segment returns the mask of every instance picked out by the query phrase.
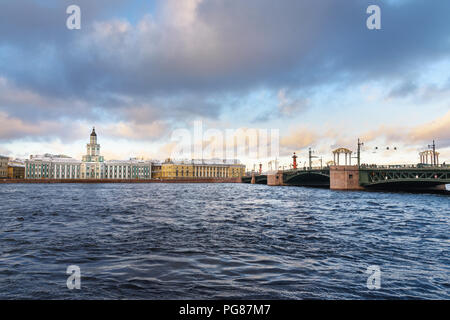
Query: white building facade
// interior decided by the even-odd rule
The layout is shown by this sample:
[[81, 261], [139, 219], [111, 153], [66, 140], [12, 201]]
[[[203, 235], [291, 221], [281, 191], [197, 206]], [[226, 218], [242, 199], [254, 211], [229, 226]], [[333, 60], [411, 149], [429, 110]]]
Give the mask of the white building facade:
[[100, 153], [100, 145], [97, 141], [97, 135], [94, 128], [90, 136], [90, 142], [86, 146], [87, 151], [81, 161], [62, 155], [52, 155], [48, 154], [36, 156], [30, 156], [30, 159], [25, 161], [25, 179], [117, 179], [121, 180], [128, 179], [151, 179], [152, 173], [152, 162], [138, 159], [105, 161], [103, 156]]
[[29, 159], [25, 161], [25, 179], [79, 179], [81, 171], [81, 161], [72, 158], [64, 155], [57, 155], [45, 154], [43, 155], [32, 155]]
[[105, 162], [105, 179], [151, 179], [152, 166], [152, 162], [142, 160], [133, 159], [126, 161], [120, 161], [114, 160]]

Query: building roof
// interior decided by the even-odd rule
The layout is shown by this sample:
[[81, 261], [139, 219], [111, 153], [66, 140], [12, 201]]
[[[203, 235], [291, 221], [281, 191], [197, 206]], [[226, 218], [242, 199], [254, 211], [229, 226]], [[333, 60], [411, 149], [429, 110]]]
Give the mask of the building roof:
[[46, 154], [42, 155], [34, 155], [30, 156], [30, 159], [25, 161], [44, 161], [49, 162], [68, 163], [77, 163], [77, 164], [81, 163], [81, 161], [64, 155], [57, 155]]
[[8, 166], [11, 167], [21, 168], [25, 168], [25, 165], [23, 164], [13, 163], [9, 163]]
[[168, 159], [162, 164], [167, 163], [174, 164], [181, 165], [179, 164], [192, 165], [241, 165], [240, 161], [236, 159], [195, 159], [187, 160], [189, 159], [184, 159], [176, 160]]
[[148, 160], [132, 159], [128, 160], [110, 160], [103, 162], [106, 164], [111, 164], [109, 165], [116, 164], [152, 164], [152, 161]]
[[95, 127], [94, 126], [92, 132], [90, 136], [95, 136], [96, 137], [97, 136], [95, 131]]

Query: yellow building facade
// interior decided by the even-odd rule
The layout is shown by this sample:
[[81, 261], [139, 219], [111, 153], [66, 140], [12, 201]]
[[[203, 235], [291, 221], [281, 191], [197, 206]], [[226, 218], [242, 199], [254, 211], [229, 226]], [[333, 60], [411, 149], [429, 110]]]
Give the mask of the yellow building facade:
[[23, 166], [19, 166], [11, 165], [9, 166], [8, 167], [8, 178], [11, 179], [24, 179], [25, 177], [25, 167]]
[[160, 179], [162, 178], [162, 174], [161, 169], [162, 171], [162, 167], [161, 163], [152, 162], [152, 179]]
[[161, 165], [161, 179], [178, 179], [189, 178], [193, 179], [198, 178], [225, 178], [242, 177], [245, 173], [245, 165], [240, 164], [238, 160], [200, 160], [174, 161], [168, 159], [163, 163]]

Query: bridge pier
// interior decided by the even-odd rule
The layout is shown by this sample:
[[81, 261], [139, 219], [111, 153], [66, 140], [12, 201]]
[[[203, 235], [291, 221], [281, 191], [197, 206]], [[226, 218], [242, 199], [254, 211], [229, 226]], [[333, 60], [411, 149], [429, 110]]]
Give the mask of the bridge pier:
[[251, 178], [251, 184], [256, 184], [256, 180], [255, 173], [252, 173]]
[[280, 186], [284, 185], [283, 180], [283, 171], [278, 171], [276, 172], [268, 173], [267, 178], [267, 185], [272, 186]]
[[364, 190], [364, 188], [360, 186], [359, 181], [359, 170], [358, 166], [344, 165], [346, 166], [330, 166], [330, 189], [335, 190]]

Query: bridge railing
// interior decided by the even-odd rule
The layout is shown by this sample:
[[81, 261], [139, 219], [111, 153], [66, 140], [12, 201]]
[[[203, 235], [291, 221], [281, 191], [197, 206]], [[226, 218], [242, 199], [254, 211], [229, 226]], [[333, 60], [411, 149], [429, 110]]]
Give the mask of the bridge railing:
[[305, 169], [305, 167], [294, 169], [286, 169], [280, 171], [283, 171], [285, 173], [305, 172], [313, 170], [316, 171], [325, 170], [329, 170], [329, 168], [328, 166], [325, 166], [321, 167], [312, 167], [310, 170], [307, 166]]
[[361, 168], [364, 169], [418, 169], [425, 168], [436, 169], [434, 168], [450, 169], [450, 165], [446, 164], [433, 165], [427, 164], [408, 164], [388, 165], [387, 165], [365, 164], [361, 164]]
[[258, 172], [248, 172], [243, 176], [246, 177], [252, 177], [253, 174], [255, 174], [255, 176], [267, 175], [269, 173], [265, 172], [262, 172], [261, 174]]

